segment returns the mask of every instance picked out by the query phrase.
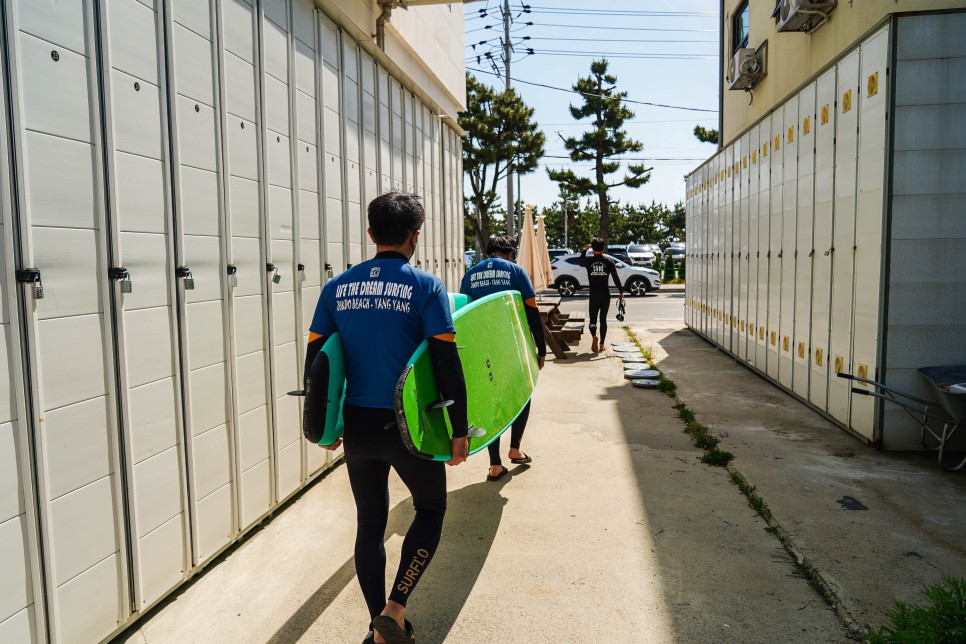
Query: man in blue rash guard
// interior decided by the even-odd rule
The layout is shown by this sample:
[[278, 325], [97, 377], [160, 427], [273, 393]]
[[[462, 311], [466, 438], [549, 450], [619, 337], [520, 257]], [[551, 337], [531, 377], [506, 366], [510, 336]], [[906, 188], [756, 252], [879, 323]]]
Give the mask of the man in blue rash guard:
[[[516, 240], [512, 237], [491, 237], [486, 248], [488, 259], [481, 262], [468, 271], [463, 277], [460, 292], [476, 299], [498, 292], [509, 290], [519, 291], [524, 301], [524, 308], [531, 333], [538, 352], [539, 365], [542, 370], [545, 362], [546, 347], [542, 323], [537, 306], [535, 292], [529, 277], [522, 267], [514, 263]], [[518, 464], [531, 463], [531, 458], [519, 449], [530, 411], [529, 401], [512, 425], [510, 448], [508, 453], [511, 463]], [[498, 438], [489, 444], [490, 467], [487, 480], [497, 482], [509, 472], [502, 464], [500, 456], [500, 439]]]
[[[451, 467], [462, 463], [468, 454], [465, 380], [455, 344], [455, 334], [446, 289], [437, 277], [409, 265], [425, 216], [418, 195], [391, 192], [375, 198], [368, 206], [369, 235], [376, 246], [376, 257], [352, 267], [325, 284], [311, 324], [306, 359], [306, 374], [328, 335], [339, 331], [345, 357], [347, 386], [343, 412], [346, 467], [357, 510], [357, 531], [354, 556], [357, 575], [372, 621], [364, 643], [415, 643], [412, 625], [404, 616], [407, 602], [436, 550], [440, 539], [446, 505], [446, 476], [443, 462], [419, 459], [404, 446], [396, 420], [393, 401], [394, 387], [407, 362], [420, 343], [427, 338], [436, 378], [443, 398], [455, 401], [447, 410], [453, 429]], [[383, 541], [389, 513], [388, 477], [390, 468], [395, 470], [412, 495], [416, 515], [403, 541], [399, 567], [387, 601], [385, 582], [386, 555]], [[342, 439], [325, 449], [337, 449]]]

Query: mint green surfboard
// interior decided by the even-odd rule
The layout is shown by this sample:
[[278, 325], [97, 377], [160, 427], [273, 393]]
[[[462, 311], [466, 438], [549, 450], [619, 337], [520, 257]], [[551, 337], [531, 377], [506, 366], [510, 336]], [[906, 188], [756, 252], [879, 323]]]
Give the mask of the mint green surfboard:
[[[340, 336], [334, 332], [326, 341], [310, 367], [305, 391], [288, 392], [292, 395], [305, 397], [303, 409], [303, 434], [308, 441], [329, 447], [344, 435], [343, 409], [346, 387], [345, 362]], [[449, 293], [450, 310], [454, 312], [469, 303], [469, 296], [457, 293]]]
[[[458, 310], [454, 316], [457, 344], [467, 387], [470, 454], [480, 451], [501, 434], [516, 418], [529, 400], [538, 378], [539, 368], [535, 346], [527, 324], [520, 292], [506, 291], [481, 298]], [[424, 341], [414, 353], [396, 386], [395, 403], [397, 422], [405, 444], [416, 455], [428, 459], [444, 461], [450, 460], [452, 430], [445, 408], [449, 401], [443, 401], [437, 387], [428, 349], [428, 343]]]

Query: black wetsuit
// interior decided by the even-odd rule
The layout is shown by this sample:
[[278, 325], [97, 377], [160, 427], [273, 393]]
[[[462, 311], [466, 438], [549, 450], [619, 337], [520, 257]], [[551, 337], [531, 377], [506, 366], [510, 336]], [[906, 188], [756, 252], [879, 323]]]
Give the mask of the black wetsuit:
[[592, 336], [597, 336], [598, 326], [597, 320], [599, 315], [600, 342], [604, 343], [607, 330], [607, 318], [610, 302], [609, 279], [612, 279], [619, 292], [623, 294], [623, 288], [614, 262], [600, 253], [587, 258], [586, 248], [580, 255], [580, 265], [587, 269], [589, 288], [589, 329]]
[[[380, 367], [390, 375], [401, 372], [405, 364], [390, 364], [413, 351], [421, 338], [428, 335], [429, 352], [442, 398], [455, 401], [447, 410], [456, 436], [467, 436], [465, 382], [455, 342], [442, 338], [452, 327], [445, 289], [437, 279], [409, 267], [403, 255], [384, 251], [368, 262], [362, 263], [327, 284], [316, 310], [306, 356], [306, 374], [329, 333], [339, 330], [346, 356], [349, 393], [371, 386]], [[392, 405], [378, 399], [372, 405], [351, 403], [348, 398], [343, 407], [345, 463], [357, 510], [357, 530], [354, 555], [357, 575], [371, 618], [381, 613], [386, 604], [386, 557], [384, 541], [389, 512], [388, 470], [395, 470], [412, 495], [415, 517], [403, 540], [399, 567], [388, 598], [404, 606], [438, 546], [446, 507], [446, 476], [444, 463], [415, 457], [403, 444]], [[379, 362], [351, 360], [354, 351], [358, 353], [358, 344], [375, 344], [376, 340], [385, 344]], [[386, 309], [369, 306], [370, 292], [400, 302], [389, 310], [400, 315], [387, 315]], [[394, 382], [382, 376], [376, 395], [391, 396]], [[354, 381], [350, 375], [350, 368], [361, 363], [366, 367]], [[394, 358], [386, 347], [400, 347]], [[408, 336], [401, 327], [404, 321], [411, 327]], [[341, 302], [359, 301], [356, 306], [341, 306]], [[348, 310], [355, 314], [350, 318], [339, 318]], [[428, 322], [431, 307], [436, 322]]]

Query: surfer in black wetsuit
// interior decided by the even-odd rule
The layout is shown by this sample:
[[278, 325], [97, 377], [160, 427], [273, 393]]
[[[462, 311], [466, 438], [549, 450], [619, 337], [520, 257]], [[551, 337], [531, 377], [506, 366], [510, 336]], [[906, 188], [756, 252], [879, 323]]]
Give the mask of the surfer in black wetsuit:
[[[605, 247], [603, 240], [596, 238], [583, 249], [578, 263], [587, 270], [589, 286], [589, 328], [592, 338], [592, 351], [596, 353], [604, 349], [607, 329], [607, 316], [610, 304], [609, 278], [612, 279], [619, 292], [619, 298], [623, 299], [623, 288], [614, 262], [602, 254]], [[599, 321], [600, 338], [599, 343], [597, 335], [598, 326], [597, 321], [599, 315]], [[587, 251], [593, 249], [593, 256], [587, 257]]]
[[[536, 301], [536, 294], [526, 270], [514, 263], [516, 240], [512, 237], [493, 236], [488, 240], [486, 251], [488, 259], [477, 264], [464, 275], [459, 292], [477, 299], [502, 291], [513, 290], [520, 292], [524, 302], [524, 309], [537, 351], [539, 367], [543, 369], [546, 353], [546, 346], [542, 323]], [[520, 449], [522, 438], [530, 412], [529, 401], [512, 424], [509, 457], [511, 464], [529, 464], [532, 459]], [[500, 437], [488, 445], [490, 464], [487, 480], [498, 481], [508, 474], [509, 470], [502, 465], [500, 454]]]
[[[372, 622], [364, 644], [415, 642], [411, 623], [404, 616], [407, 602], [438, 547], [446, 505], [446, 472], [442, 462], [417, 458], [404, 446], [396, 420], [393, 401], [394, 387], [407, 362], [423, 339], [427, 339], [437, 382], [443, 398], [454, 401], [447, 409], [453, 429], [451, 466], [466, 460], [468, 451], [465, 381], [455, 342], [455, 334], [446, 289], [437, 277], [409, 266], [425, 216], [418, 196], [391, 191], [375, 199], [368, 206], [369, 234], [378, 251], [374, 258], [356, 265], [328, 282], [322, 291], [310, 329], [306, 360], [306, 374], [328, 335], [339, 331], [346, 363], [346, 394], [343, 411], [346, 467], [357, 510], [357, 530], [354, 555], [356, 571]], [[388, 474], [395, 470], [412, 495], [416, 515], [403, 541], [400, 562], [387, 602], [385, 581], [386, 555], [383, 541], [389, 513]], [[324, 449], [335, 449], [344, 441], [340, 440]]]

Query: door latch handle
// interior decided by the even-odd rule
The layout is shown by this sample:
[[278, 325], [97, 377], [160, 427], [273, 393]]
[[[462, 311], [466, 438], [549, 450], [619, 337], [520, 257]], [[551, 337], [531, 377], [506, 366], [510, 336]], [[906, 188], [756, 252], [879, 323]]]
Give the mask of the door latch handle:
[[32, 285], [34, 289], [34, 295], [35, 299], [43, 299], [44, 295], [44, 288], [42, 282], [40, 269], [32, 268], [26, 268], [16, 270], [16, 281], [19, 283]]

